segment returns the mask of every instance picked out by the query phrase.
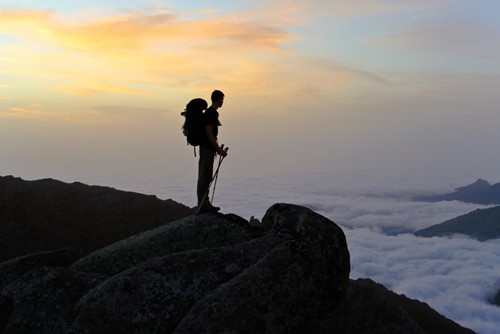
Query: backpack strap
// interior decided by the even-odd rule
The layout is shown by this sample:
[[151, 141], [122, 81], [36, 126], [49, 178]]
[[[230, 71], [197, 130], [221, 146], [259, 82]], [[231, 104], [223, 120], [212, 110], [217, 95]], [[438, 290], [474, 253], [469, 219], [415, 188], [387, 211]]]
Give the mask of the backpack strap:
[[[194, 157], [197, 157], [196, 152], [196, 146], [193, 146], [194, 153]], [[190, 145], [188, 139], [187, 142], [188, 147]]]

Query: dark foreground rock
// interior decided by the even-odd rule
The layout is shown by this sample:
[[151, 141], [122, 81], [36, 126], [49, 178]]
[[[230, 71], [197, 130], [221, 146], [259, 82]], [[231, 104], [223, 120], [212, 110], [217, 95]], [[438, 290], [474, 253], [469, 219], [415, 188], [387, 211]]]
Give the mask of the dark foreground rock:
[[[109, 333], [152, 332], [201, 333], [205, 331], [212, 333], [232, 332], [245, 333], [272, 332], [288, 332], [309, 317], [314, 317], [326, 311], [328, 303], [337, 300], [348, 283], [349, 269], [349, 256], [344, 234], [336, 224], [307, 209], [291, 205], [277, 204], [267, 211], [259, 234], [243, 220], [228, 219], [218, 214], [200, 216], [191, 220], [187, 219], [162, 229], [169, 229], [178, 240], [185, 244], [184, 234], [191, 236], [194, 245], [201, 247], [196, 250], [185, 249], [156, 258], [117, 274], [83, 297], [77, 307], [80, 313], [75, 327], [78, 332], [97, 333], [103, 329]], [[81, 270], [95, 267], [96, 259], [89, 262], [84, 259], [72, 266]], [[116, 248], [110, 247], [110, 252], [100, 251], [99, 259], [116, 258]], [[121, 243], [117, 249], [133, 251], [135, 240], [131, 237], [132, 244]], [[197, 228], [192, 224], [200, 226], [199, 232], [193, 235]], [[149, 232], [142, 234], [152, 240]], [[126, 309], [119, 305], [128, 305]]]
[[82, 296], [104, 279], [102, 275], [90, 273], [83, 273], [75, 272], [63, 267], [39, 267], [28, 272], [19, 279], [6, 286], [3, 290], [3, 295], [13, 301], [13, 309], [4, 333], [73, 333], [73, 322], [77, 314], [74, 306]]
[[78, 259], [80, 258], [82, 254], [79, 250], [70, 248], [66, 249], [63, 249], [32, 254], [16, 258], [13, 259], [0, 264], [0, 291], [7, 285], [16, 280], [30, 270], [41, 267], [68, 267]]
[[275, 204], [267, 211], [260, 226], [252, 226], [245, 220], [234, 215], [208, 214], [188, 217], [126, 239], [78, 259], [68, 249], [12, 260], [0, 265], [5, 271], [0, 299], [0, 328], [8, 333], [279, 333], [472, 333], [431, 310], [426, 304], [399, 296], [368, 280], [349, 281], [349, 254], [344, 233], [335, 223], [306, 208], [287, 204]]
[[471, 334], [475, 332], [461, 326], [441, 315], [426, 304], [402, 295], [395, 294], [383, 286], [368, 279], [352, 280], [341, 301], [325, 319], [315, 319], [305, 325], [303, 329], [312, 334], [329, 333], [396, 334], [402, 333], [409, 334]]
[[0, 295], [0, 331], [2, 334], [10, 321], [10, 317], [12, 313], [13, 309], [13, 305], [12, 300], [2, 295]]
[[262, 235], [263, 231], [250, 228], [244, 219], [230, 215], [203, 215], [196, 217], [189, 217], [134, 236], [92, 253], [76, 262], [72, 267], [80, 271], [105, 273], [110, 275], [118, 273], [152, 258], [179, 252], [238, 244], [252, 239], [256, 236]]
[[71, 247], [81, 249], [84, 253], [88, 253], [134, 234], [157, 227], [168, 222], [184, 217], [193, 213], [190, 208], [170, 200], [161, 200], [155, 197], [98, 186], [88, 186], [81, 183], [70, 184], [50, 179], [34, 181], [27, 181], [10, 176], [0, 178], [0, 244], [2, 248], [0, 255], [0, 262], [16, 257], [32, 253]]

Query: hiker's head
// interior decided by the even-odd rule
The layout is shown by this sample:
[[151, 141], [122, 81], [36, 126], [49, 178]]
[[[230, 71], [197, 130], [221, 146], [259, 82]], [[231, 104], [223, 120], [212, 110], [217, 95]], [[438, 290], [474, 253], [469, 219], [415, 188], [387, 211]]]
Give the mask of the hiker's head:
[[186, 111], [192, 110], [201, 111], [207, 109], [208, 105], [207, 101], [201, 98], [196, 98], [192, 100], [186, 105]]
[[217, 107], [217, 108], [222, 106], [224, 99], [224, 94], [222, 91], [218, 90], [214, 90], [211, 95], [212, 106]]

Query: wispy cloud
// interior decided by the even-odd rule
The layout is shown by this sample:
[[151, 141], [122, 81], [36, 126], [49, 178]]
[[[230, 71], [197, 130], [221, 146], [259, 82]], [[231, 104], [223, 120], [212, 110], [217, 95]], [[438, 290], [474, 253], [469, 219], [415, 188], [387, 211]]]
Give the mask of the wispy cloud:
[[46, 11], [42, 11], [24, 10], [18, 9], [16, 10], [6, 10], [0, 11], [0, 26], [4, 31], [8, 31], [12, 32], [16, 29], [38, 25], [44, 26], [51, 21], [52, 14]]
[[42, 111], [42, 107], [37, 105], [31, 105], [33, 106], [24, 107], [20, 106], [12, 107], [6, 111], [0, 112], [0, 117], [12, 117], [16, 118], [37, 119], [41, 119], [52, 116], [54, 116], [57, 114]]
[[[256, 9], [240, 16], [217, 16], [192, 20], [183, 19], [177, 14], [170, 12], [147, 13], [137, 12], [78, 22], [61, 21], [53, 12], [13, 11], [2, 11], [2, 27], [9, 34], [24, 42], [4, 47], [8, 57], [13, 60], [3, 71], [16, 76], [36, 78], [47, 91], [82, 97], [105, 94], [151, 97], [157, 95], [161, 88], [176, 88], [188, 86], [190, 91], [205, 91], [230, 84], [231, 94], [260, 95], [288, 96], [301, 92], [306, 96], [315, 93], [328, 94], [324, 91], [345, 86], [354, 79], [373, 80], [377, 76], [343, 67], [333, 62], [302, 55], [286, 48], [287, 43], [296, 40], [297, 36], [287, 31], [287, 26], [296, 23], [294, 17], [298, 16], [299, 8], [289, 6], [282, 10], [283, 15], [275, 24], [263, 10]], [[285, 8], [283, 3], [276, 3], [281, 8]], [[16, 30], [21, 24], [24, 29]]]
[[[59, 21], [52, 12], [14, 11], [0, 12], [1, 27], [12, 34], [20, 36], [36, 36], [37, 41], [53, 41], [63, 47], [96, 54], [117, 51], [128, 52], [140, 50], [157, 43], [166, 42], [183, 44], [192, 41], [197, 43], [212, 40], [232, 43], [236, 45], [250, 45], [255, 48], [278, 48], [280, 44], [289, 40], [290, 36], [284, 32], [270, 26], [228, 17], [211, 20], [183, 21], [171, 13], [165, 13], [147, 14], [139, 13], [115, 16], [90, 22], [68, 24], [70, 23]], [[23, 27], [20, 31], [16, 29]]]
[[400, 31], [383, 36], [373, 37], [368, 40], [372, 45], [410, 51], [417, 51], [429, 53], [438, 53], [450, 56], [473, 56], [477, 58], [486, 58], [497, 59], [500, 55], [500, 48], [498, 48], [496, 41], [500, 35], [500, 31], [499, 27], [485, 22], [472, 21], [458, 18], [452, 19], [434, 18], [436, 19], [415, 22], [410, 24]]
[[125, 117], [135, 121], [140, 121], [140, 119], [161, 117], [162, 116], [170, 112], [163, 109], [154, 108], [146, 107], [141, 107], [126, 105], [115, 105], [111, 106], [95, 106], [93, 109], [99, 114], [103, 117], [115, 117], [122, 118], [125, 114]]
[[[305, 104], [321, 100], [327, 106], [338, 92], [360, 86], [397, 88], [387, 76], [359, 63], [345, 64], [337, 62], [334, 56], [320, 54], [321, 48], [312, 52], [298, 47], [301, 40], [309, 40], [312, 36], [299, 34], [300, 27], [309, 20], [325, 16], [351, 18], [360, 16], [391, 15], [437, 10], [453, 4], [455, 0], [396, 1], [392, 0], [327, 1], [321, 0], [304, 3], [277, 0], [255, 2], [243, 11], [228, 13], [215, 8], [206, 8], [189, 17], [161, 6], [151, 11], [139, 10], [107, 15], [92, 15], [81, 20], [67, 20], [50, 11], [4, 10], [0, 12], [0, 26], [3, 32], [11, 37], [1, 49], [4, 55], [0, 61], [1, 72], [17, 78], [30, 78], [30, 85], [37, 85], [47, 92], [74, 97], [108, 97], [149, 98], [158, 102], [166, 92], [205, 92], [217, 87], [225, 87], [232, 96], [266, 97], [274, 101], [298, 97]], [[375, 45], [388, 48], [434, 47], [450, 36], [454, 31], [445, 32], [437, 26], [421, 30], [410, 29], [399, 34], [353, 36], [352, 44], [368, 42], [370, 49]], [[325, 35], [313, 37], [325, 44], [336, 43]], [[89, 108], [98, 102], [83, 100]], [[470, 40], [477, 40], [478, 32], [470, 35]]]
[[[183, 21], [171, 13], [147, 14], [137, 13], [110, 17], [89, 22], [73, 23], [62, 22], [51, 12], [18, 11], [1, 12], [1, 28], [8, 34], [26, 42], [4, 46], [10, 64], [1, 71], [14, 75], [50, 80], [54, 90], [74, 95], [84, 96], [98, 92], [106, 92], [115, 94], [148, 95], [144, 90], [133, 86], [139, 83], [174, 86], [183, 80], [197, 85], [206, 81], [211, 85], [231, 73], [245, 72], [243, 67], [251, 63], [254, 68], [258, 66], [259, 60], [248, 62], [248, 57], [258, 55], [270, 55], [281, 50], [281, 44], [293, 38], [288, 34], [274, 27], [230, 17], [226, 17], [209, 20]], [[245, 71], [249, 77], [253, 71]], [[54, 84], [58, 81], [67, 83]]]
[[149, 96], [153, 95], [148, 92], [135, 89], [128, 88], [123, 86], [113, 85], [99, 84], [93, 83], [92, 85], [84, 86], [73, 85], [69, 86], [59, 86], [51, 88], [51, 90], [60, 92], [71, 95], [80, 96], [88, 96], [98, 94], [107, 93], [125, 95]]
[[360, 16], [391, 15], [418, 12], [427, 11], [442, 8], [456, 2], [456, 0], [422, 0], [418, 1], [406, 0], [356, 0], [352, 1], [346, 0], [325, 1], [327, 0], [321, 1], [324, 6], [328, 6], [332, 11], [333, 15], [338, 16], [351, 17]]

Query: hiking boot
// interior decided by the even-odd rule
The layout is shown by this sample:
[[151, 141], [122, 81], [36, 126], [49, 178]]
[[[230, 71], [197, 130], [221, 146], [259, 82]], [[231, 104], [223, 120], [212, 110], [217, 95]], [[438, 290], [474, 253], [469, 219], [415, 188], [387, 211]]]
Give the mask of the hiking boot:
[[205, 204], [199, 208], [199, 213], [216, 212], [218, 212], [220, 209], [220, 207], [216, 207], [211, 204], [212, 203], [208, 203], [206, 204]]

